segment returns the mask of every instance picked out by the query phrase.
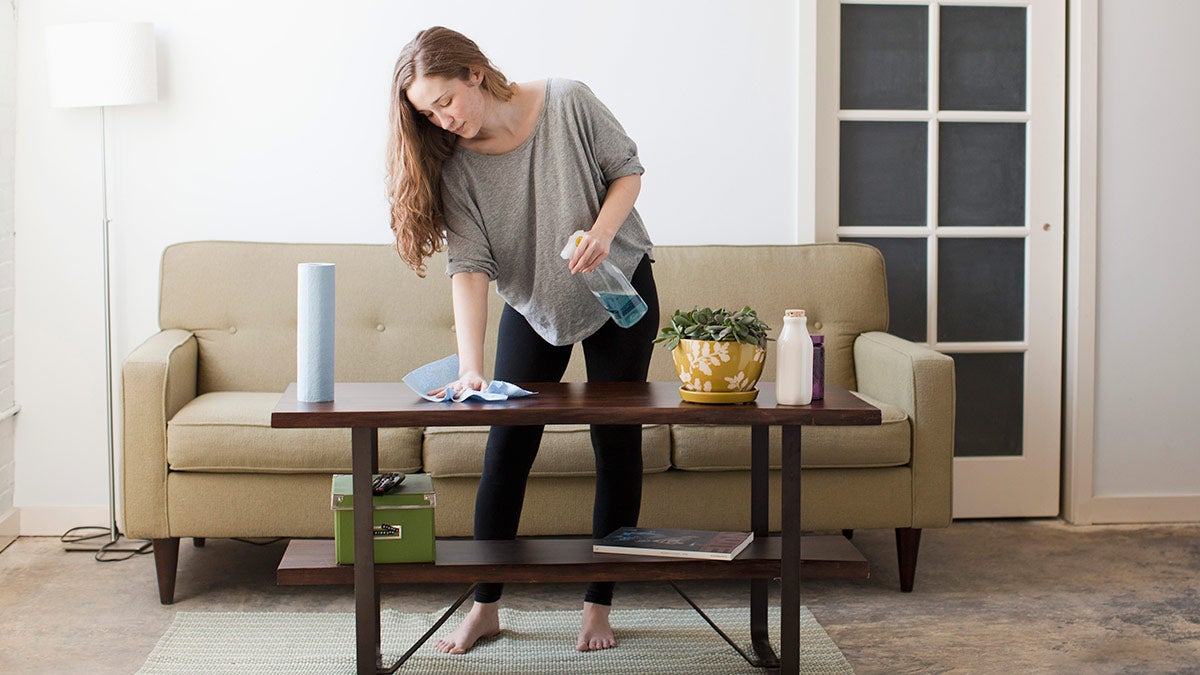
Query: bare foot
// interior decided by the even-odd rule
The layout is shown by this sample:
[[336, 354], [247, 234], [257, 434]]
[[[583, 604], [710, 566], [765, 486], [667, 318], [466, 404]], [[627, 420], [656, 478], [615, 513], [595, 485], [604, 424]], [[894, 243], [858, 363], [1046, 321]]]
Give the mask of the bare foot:
[[449, 636], [437, 640], [434, 645], [436, 650], [443, 653], [456, 654], [462, 654], [470, 650], [479, 639], [497, 635], [500, 631], [498, 612], [498, 603], [483, 603], [475, 602], [467, 616]]
[[610, 606], [585, 602], [582, 613], [582, 625], [577, 644], [577, 651], [592, 651], [610, 648], [618, 646], [609, 620]]

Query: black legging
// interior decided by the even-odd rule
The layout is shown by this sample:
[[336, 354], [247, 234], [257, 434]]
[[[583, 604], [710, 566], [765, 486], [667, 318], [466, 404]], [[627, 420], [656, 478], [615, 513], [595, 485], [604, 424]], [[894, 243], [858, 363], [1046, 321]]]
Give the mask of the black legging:
[[[537, 453], [544, 427], [538, 426], [493, 426], [489, 434], [475, 508], [474, 535], [475, 540], [515, 539], [517, 533], [528, 476]], [[640, 509], [642, 478], [641, 425], [591, 425], [591, 438], [595, 457], [596, 479], [592, 534], [597, 539], [622, 526], [636, 526]], [[630, 328], [621, 328], [611, 319], [583, 342], [588, 382], [645, 381], [659, 320], [658, 300], [649, 257], [643, 257], [634, 274], [631, 282], [648, 306], [646, 315]], [[574, 345], [553, 346], [537, 335], [520, 314], [506, 304], [499, 323], [495, 379], [517, 383], [560, 381], [567, 367]], [[610, 606], [615, 585], [610, 582], [590, 582], [584, 600]], [[474, 594], [477, 602], [496, 602], [501, 596], [503, 584], [479, 584]]]

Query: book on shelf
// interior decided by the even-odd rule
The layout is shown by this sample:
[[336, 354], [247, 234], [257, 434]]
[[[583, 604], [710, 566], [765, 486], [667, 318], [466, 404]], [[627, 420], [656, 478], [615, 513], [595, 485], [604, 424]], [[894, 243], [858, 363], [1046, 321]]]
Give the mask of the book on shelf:
[[724, 560], [733, 560], [753, 539], [753, 532], [736, 532], [623, 527], [594, 542], [592, 552], [653, 556]]

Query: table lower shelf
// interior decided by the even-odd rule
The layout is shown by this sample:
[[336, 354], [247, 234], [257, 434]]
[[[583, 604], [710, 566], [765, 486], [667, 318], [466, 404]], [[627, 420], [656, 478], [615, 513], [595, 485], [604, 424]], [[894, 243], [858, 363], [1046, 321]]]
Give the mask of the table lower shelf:
[[[772, 578], [780, 576], [781, 537], [768, 537], [752, 542], [734, 561], [723, 561], [592, 553], [593, 539], [521, 539], [507, 541], [437, 540], [435, 563], [376, 564], [377, 583], [472, 583], [481, 581], [527, 583], [610, 581], [645, 581], [742, 578]], [[354, 566], [336, 564], [333, 540], [292, 539], [277, 569], [277, 585], [354, 584]], [[869, 563], [849, 541], [839, 535], [801, 537], [801, 578], [869, 578]]]

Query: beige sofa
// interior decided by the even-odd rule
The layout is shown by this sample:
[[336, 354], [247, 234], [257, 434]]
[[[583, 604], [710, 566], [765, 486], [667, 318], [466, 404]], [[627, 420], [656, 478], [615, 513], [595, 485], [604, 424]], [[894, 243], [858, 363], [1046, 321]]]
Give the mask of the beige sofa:
[[[412, 368], [455, 352], [454, 324], [443, 257], [432, 259], [425, 280], [406, 269], [390, 246], [224, 242], [190, 242], [171, 246], [162, 255], [159, 331], [135, 349], [123, 364], [123, 510], [125, 531], [130, 537], [154, 539], [161, 602], [173, 601], [179, 538], [238, 537], [332, 537], [329, 475], [350, 470], [350, 431], [270, 429], [269, 414], [283, 389], [296, 378], [296, 269], [299, 262], [331, 262], [337, 265], [336, 380], [341, 381], [397, 381]], [[949, 357], [887, 334], [888, 310], [883, 259], [875, 249], [855, 243], [797, 246], [660, 246], [654, 267], [664, 322], [676, 308], [753, 306], [778, 334], [785, 308], [806, 308], [812, 332], [826, 335], [827, 380], [855, 391], [884, 411], [881, 427], [813, 427], [803, 431], [802, 526], [809, 530], [896, 529], [902, 589], [911, 590], [920, 530], [950, 523], [954, 400], [953, 362]], [[749, 522], [749, 430], [674, 425], [644, 427], [644, 489], [641, 525], [708, 529], [745, 529]], [[432, 473], [438, 495], [437, 536], [468, 537], [487, 428], [381, 429], [380, 470]], [[548, 427], [529, 485], [521, 528], [522, 535], [590, 534], [594, 462], [586, 426]], [[650, 380], [675, 380], [668, 351], [656, 346]], [[772, 445], [772, 528], [779, 528], [778, 438]], [[489, 310], [489, 335], [493, 341], [502, 301], [494, 295]], [[585, 380], [578, 349], [565, 379]], [[763, 379], [774, 379], [770, 351]]]

